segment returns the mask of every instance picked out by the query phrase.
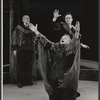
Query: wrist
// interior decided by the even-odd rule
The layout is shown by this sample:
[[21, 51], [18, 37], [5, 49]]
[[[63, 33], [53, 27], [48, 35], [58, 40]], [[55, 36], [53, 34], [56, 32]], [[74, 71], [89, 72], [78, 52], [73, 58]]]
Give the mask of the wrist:
[[39, 31], [35, 31], [36, 35], [39, 35], [40, 34]]
[[53, 21], [54, 23], [57, 19], [57, 17], [53, 17]]

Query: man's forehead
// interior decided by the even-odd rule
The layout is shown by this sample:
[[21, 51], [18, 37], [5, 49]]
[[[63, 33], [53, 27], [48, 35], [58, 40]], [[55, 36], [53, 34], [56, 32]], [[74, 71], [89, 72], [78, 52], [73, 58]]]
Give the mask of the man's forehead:
[[66, 18], [71, 17], [71, 18], [73, 17], [69, 14], [64, 17]]
[[28, 15], [24, 15], [23, 18], [29, 18], [29, 16]]
[[65, 36], [62, 36], [62, 38], [69, 38], [71, 37], [67, 35], [63, 35]]

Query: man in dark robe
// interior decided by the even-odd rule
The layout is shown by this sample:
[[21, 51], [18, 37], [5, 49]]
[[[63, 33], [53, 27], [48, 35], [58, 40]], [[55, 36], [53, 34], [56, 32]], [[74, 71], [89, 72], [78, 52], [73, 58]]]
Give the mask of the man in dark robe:
[[[77, 92], [79, 76], [80, 65], [79, 64], [80, 54], [79, 56], [80, 49], [80, 45], [79, 41], [75, 38], [72, 40], [66, 35], [64, 35], [61, 39], [60, 43], [52, 43], [52, 44], [48, 42], [45, 44], [44, 45], [46, 46], [43, 46], [43, 41], [45, 41], [47, 40], [43, 40], [43, 38], [42, 37], [39, 43], [38, 46], [39, 53], [38, 51], [39, 57], [38, 58], [39, 69], [43, 78], [44, 83], [46, 91], [47, 91], [50, 100], [75, 100], [78, 95], [79, 97], [79, 93]], [[68, 38], [68, 40], [66, 39], [62, 39], [64, 38]], [[69, 41], [65, 43], [65, 41]], [[42, 44], [41, 42], [42, 40]]]
[[[36, 28], [33, 24], [30, 23], [30, 19], [28, 15], [24, 15], [22, 18], [23, 23], [22, 25], [18, 25], [14, 30], [12, 36], [12, 52], [16, 58], [17, 64], [18, 65], [16, 69], [18, 70], [16, 70], [17, 72], [17, 83], [19, 88], [22, 88], [24, 84], [25, 85], [31, 85], [33, 84], [32, 79], [32, 65], [35, 59], [35, 51], [36, 53], [35, 48], [34, 42], [36, 35], [37, 37]], [[34, 26], [34, 28], [32, 31], [32, 27]], [[14, 66], [16, 66], [15, 64]]]

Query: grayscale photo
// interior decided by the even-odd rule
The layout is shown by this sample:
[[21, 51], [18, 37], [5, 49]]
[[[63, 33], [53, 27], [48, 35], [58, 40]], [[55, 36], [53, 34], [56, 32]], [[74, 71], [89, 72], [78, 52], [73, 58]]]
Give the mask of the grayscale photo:
[[43, 0], [1, 0], [2, 8], [2, 28], [2, 50], [2, 62], [3, 60], [2, 69], [2, 77], [1, 88], [2, 86], [1, 100], [98, 100], [99, 95], [98, 88], [98, 82], [99, 84], [98, 75], [99, 71], [98, 62], [98, 35], [99, 37], [98, 30], [98, 0], [47, 0], [49, 1]]

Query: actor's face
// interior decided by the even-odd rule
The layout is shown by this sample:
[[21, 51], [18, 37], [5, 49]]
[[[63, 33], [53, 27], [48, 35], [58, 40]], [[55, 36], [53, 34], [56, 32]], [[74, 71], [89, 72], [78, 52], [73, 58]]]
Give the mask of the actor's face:
[[30, 19], [28, 15], [23, 16], [23, 20], [22, 18], [23, 23], [28, 24], [30, 23]]
[[72, 16], [70, 14], [65, 16], [65, 21], [67, 24], [71, 24], [73, 20]]
[[70, 36], [65, 35], [61, 37], [60, 44], [66, 44], [66, 45], [70, 43], [70, 40], [71, 42]]

